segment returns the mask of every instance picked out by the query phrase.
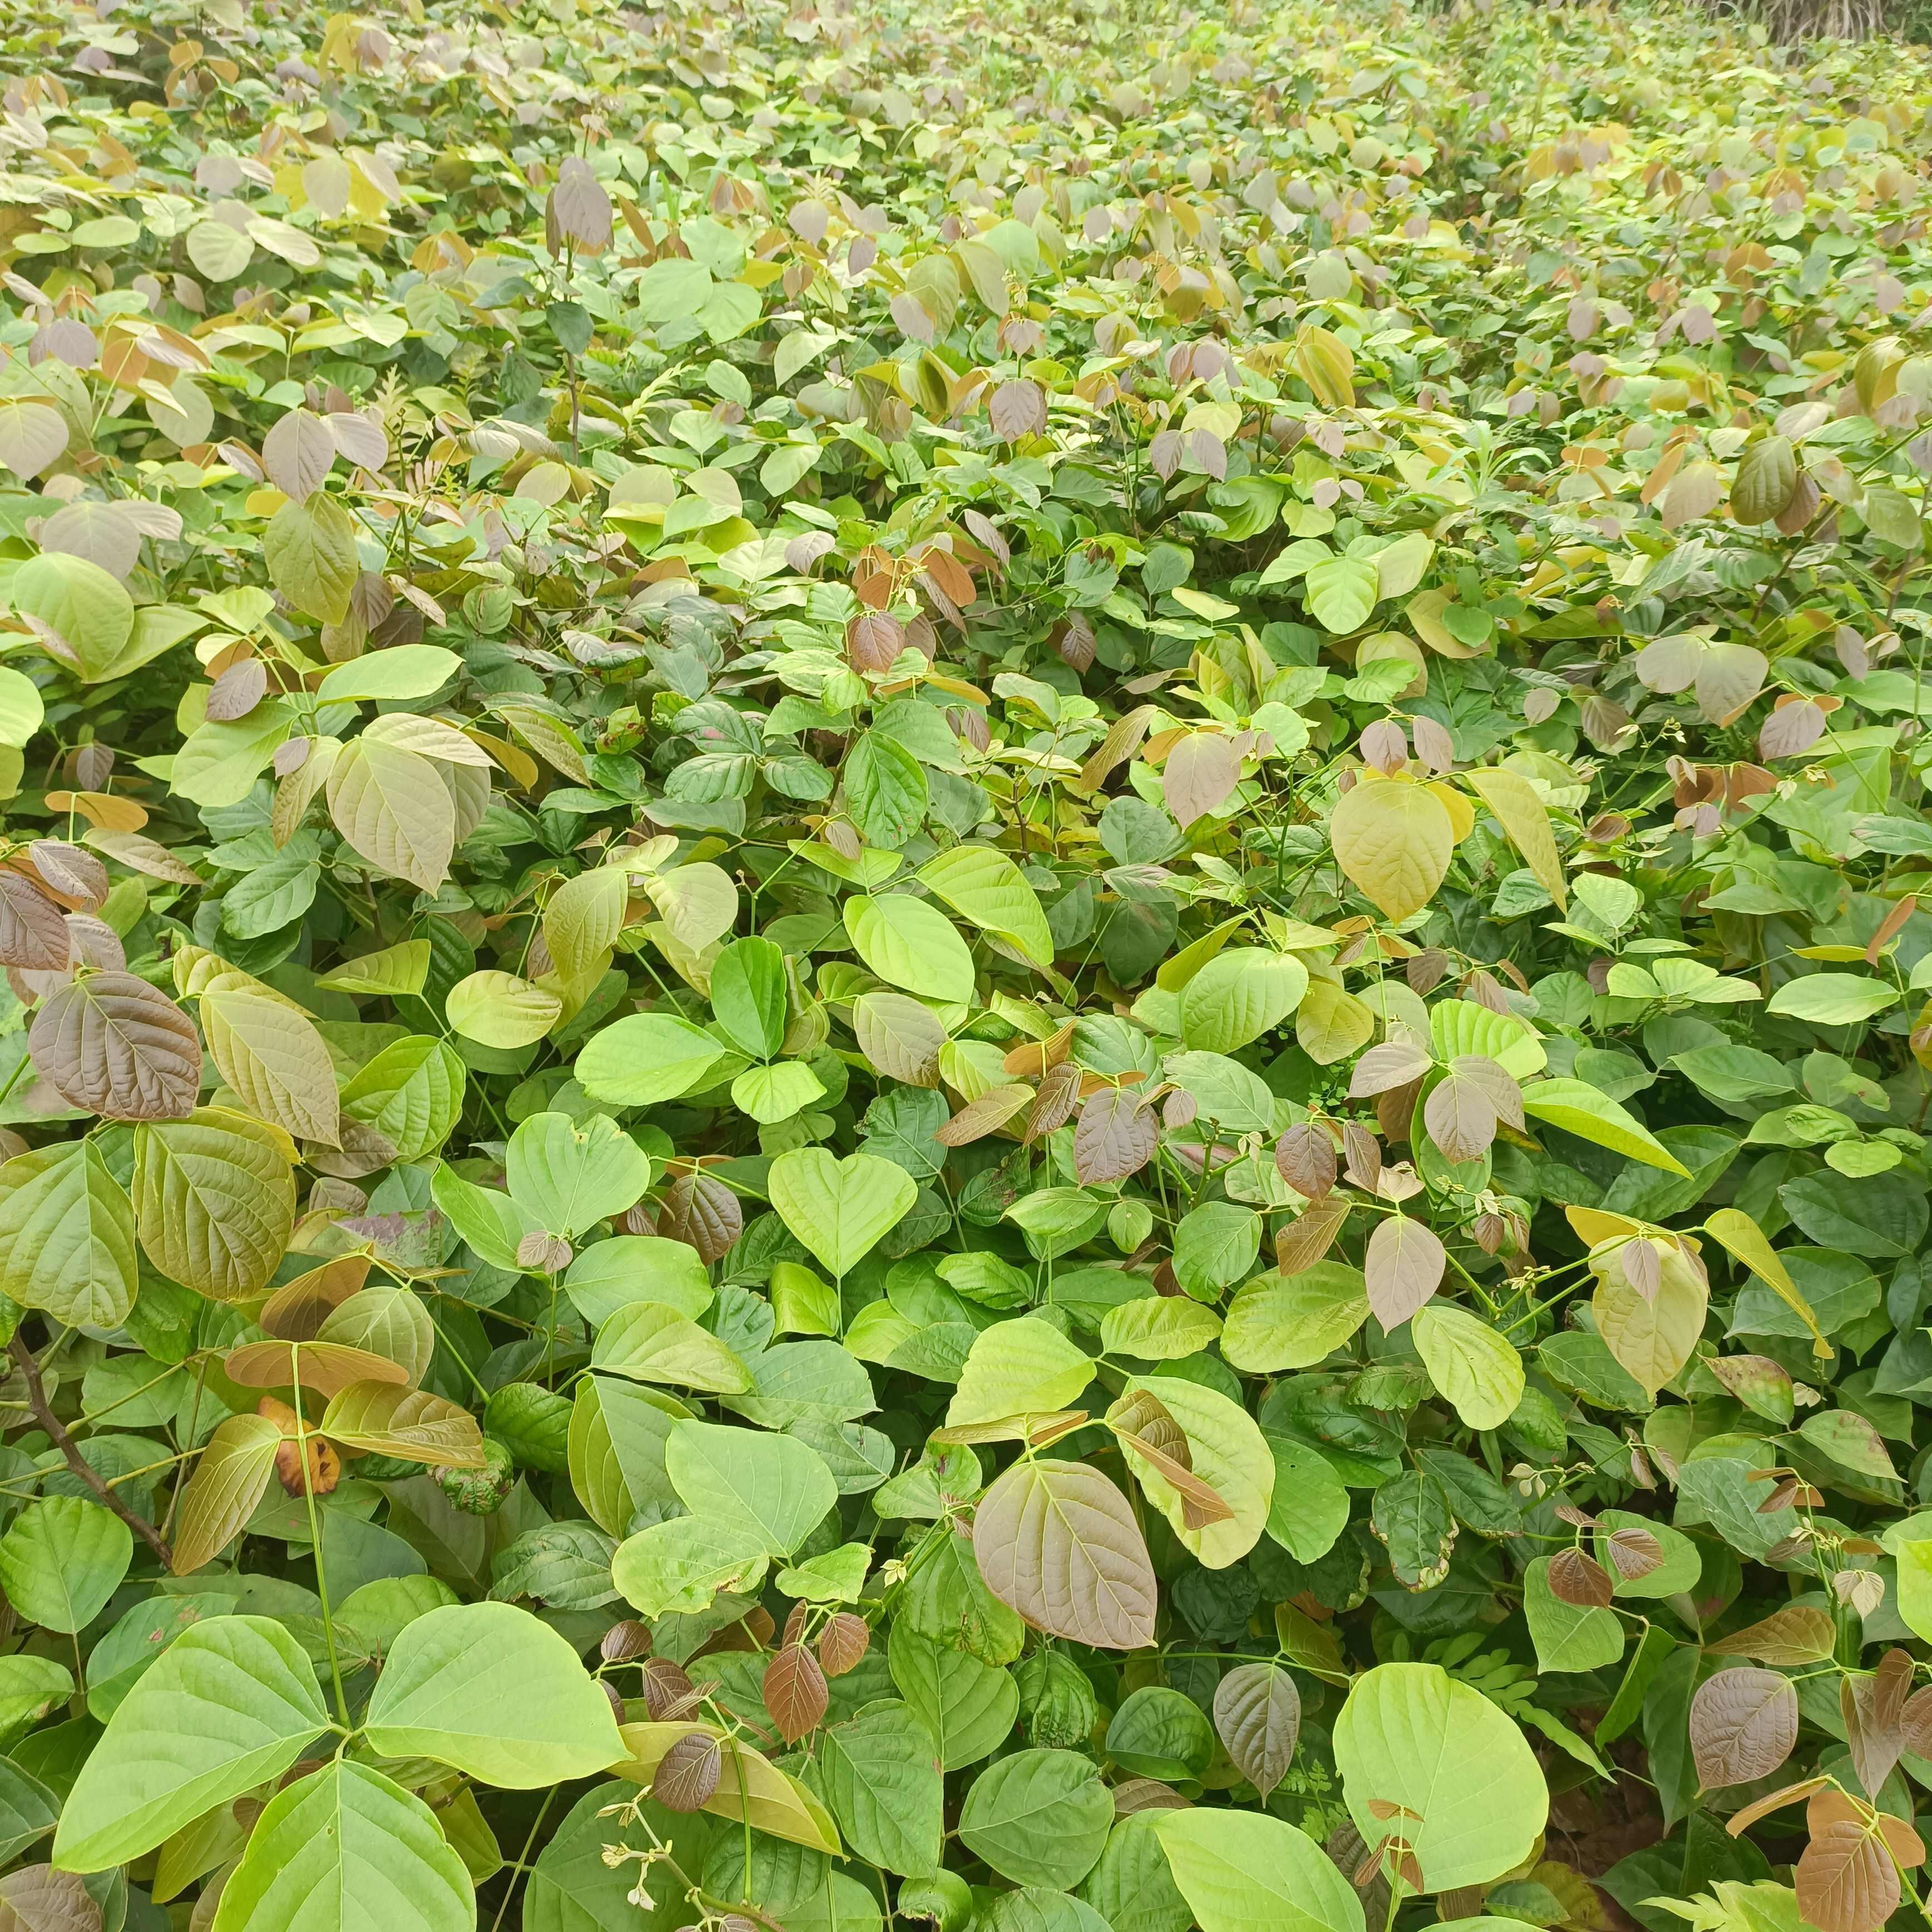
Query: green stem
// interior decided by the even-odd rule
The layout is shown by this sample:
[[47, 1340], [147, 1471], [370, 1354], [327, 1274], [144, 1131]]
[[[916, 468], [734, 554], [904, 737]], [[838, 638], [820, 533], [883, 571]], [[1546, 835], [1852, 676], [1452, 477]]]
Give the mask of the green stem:
[[299, 1378], [299, 1344], [290, 1345], [296, 1383], [294, 1407], [304, 1500], [316, 1576], [317, 1586], [338, 1716], [345, 1730], [352, 1729], [340, 1664], [326, 1574], [326, 1567], [308, 1449], [309, 1432], [302, 1408], [302, 1390]]

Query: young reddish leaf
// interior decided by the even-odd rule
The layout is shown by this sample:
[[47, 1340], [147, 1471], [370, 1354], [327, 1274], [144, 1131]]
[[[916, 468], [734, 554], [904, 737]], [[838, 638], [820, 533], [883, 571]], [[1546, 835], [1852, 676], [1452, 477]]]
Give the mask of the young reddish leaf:
[[682, 1814], [696, 1812], [710, 1799], [717, 1789], [722, 1769], [722, 1754], [718, 1740], [706, 1732], [694, 1730], [675, 1741], [658, 1762], [650, 1784], [651, 1796], [670, 1811]]
[[871, 1627], [862, 1617], [842, 1610], [833, 1615], [820, 1634], [818, 1642], [818, 1657], [828, 1678], [845, 1675], [856, 1666], [866, 1654], [871, 1645]]
[[1788, 1757], [1796, 1742], [1798, 1716], [1797, 1693], [1787, 1679], [1771, 1670], [1740, 1666], [1719, 1671], [1700, 1687], [1691, 1702], [1689, 1729], [1694, 1759], [1700, 1783], [1706, 1790], [1754, 1781], [1773, 1773]]
[[1283, 1132], [1276, 1145], [1274, 1155], [1277, 1171], [1288, 1186], [1312, 1202], [1320, 1201], [1334, 1187], [1337, 1171], [1335, 1146], [1325, 1126], [1316, 1120], [1292, 1124]]
[[1301, 1712], [1300, 1695], [1288, 1672], [1265, 1662], [1239, 1665], [1224, 1676], [1213, 1699], [1215, 1728], [1231, 1758], [1264, 1801], [1287, 1774], [1298, 1737]]
[[1370, 1239], [1365, 1256], [1364, 1273], [1370, 1307], [1386, 1334], [1408, 1320], [1432, 1298], [1442, 1282], [1446, 1265], [1446, 1253], [1441, 1240], [1425, 1222], [1400, 1214], [1382, 1219]]
[[1905, 1748], [1902, 1717], [1912, 1684], [1915, 1664], [1909, 1653], [1896, 1647], [1886, 1652], [1872, 1673], [1848, 1675], [1840, 1680], [1840, 1706], [1854, 1768], [1867, 1794], [1876, 1795]]
[[1828, 1612], [1814, 1606], [1793, 1604], [1726, 1636], [1708, 1640], [1708, 1648], [1720, 1654], [1746, 1656], [1766, 1664], [1792, 1666], [1820, 1661], [1832, 1657], [1836, 1647], [1837, 1628]]
[[1130, 1089], [1109, 1087], [1091, 1095], [1083, 1104], [1075, 1130], [1073, 1150], [1076, 1176], [1083, 1186], [1108, 1184], [1126, 1179], [1143, 1167], [1153, 1155], [1158, 1142], [1159, 1127], [1153, 1107], [1138, 1099]]
[[1300, 1216], [1278, 1232], [1276, 1238], [1276, 1256], [1278, 1270], [1285, 1276], [1304, 1273], [1322, 1259], [1333, 1246], [1351, 1214], [1351, 1204], [1347, 1199], [1332, 1194], [1312, 1202]]
[[1131, 1504], [1108, 1477], [1090, 1465], [1042, 1458], [1015, 1464], [992, 1484], [976, 1507], [973, 1534], [974, 1552], [988, 1588], [1031, 1625], [1054, 1635], [1100, 1648], [1136, 1650], [1153, 1640], [1156, 1592], [1154, 1569]]
[[794, 1743], [814, 1729], [826, 1713], [828, 1696], [826, 1677], [816, 1656], [802, 1645], [793, 1643], [778, 1649], [764, 1672], [762, 1689], [765, 1704], [785, 1742]]
[[1838, 1791], [1826, 1790], [1813, 1796], [1808, 1808], [1808, 1843], [1794, 1870], [1793, 1879], [1799, 1913], [1818, 1932], [1870, 1932], [1888, 1919], [1902, 1898], [1900, 1880], [1888, 1840], [1872, 1810]]
[[1553, 1594], [1563, 1602], [1577, 1608], [1609, 1608], [1612, 1599], [1612, 1581], [1604, 1568], [1580, 1550], [1573, 1546], [1558, 1550], [1550, 1558], [1546, 1578]]
[[1625, 1581], [1634, 1581], [1652, 1573], [1663, 1564], [1664, 1552], [1660, 1541], [1652, 1532], [1638, 1526], [1626, 1526], [1612, 1531], [1606, 1540], [1606, 1550], [1612, 1565]]

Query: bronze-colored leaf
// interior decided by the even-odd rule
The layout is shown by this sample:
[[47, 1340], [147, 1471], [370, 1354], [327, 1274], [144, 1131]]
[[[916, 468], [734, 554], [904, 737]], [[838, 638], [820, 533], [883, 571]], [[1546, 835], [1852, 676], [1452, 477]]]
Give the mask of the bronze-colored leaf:
[[716, 1791], [721, 1774], [722, 1754], [718, 1739], [705, 1732], [694, 1730], [676, 1740], [658, 1762], [650, 1786], [651, 1796], [671, 1812], [686, 1814], [698, 1811]]
[[599, 1642], [599, 1655], [604, 1662], [614, 1664], [633, 1662], [652, 1653], [652, 1638], [647, 1626], [634, 1618], [626, 1618], [612, 1626]]
[[1332, 1194], [1312, 1202], [1299, 1218], [1276, 1233], [1276, 1257], [1278, 1270], [1285, 1276], [1304, 1273], [1322, 1259], [1335, 1243], [1351, 1213], [1351, 1203], [1345, 1198]]
[[230, 1379], [244, 1387], [269, 1389], [308, 1388], [332, 1397], [352, 1385], [368, 1381], [406, 1386], [411, 1379], [407, 1368], [372, 1352], [338, 1342], [264, 1341], [244, 1344], [230, 1351], [223, 1365]]
[[1606, 1552], [1616, 1570], [1626, 1582], [1640, 1579], [1662, 1566], [1664, 1552], [1660, 1540], [1649, 1530], [1634, 1524], [1612, 1530], [1606, 1540]]
[[1128, 1391], [1110, 1406], [1105, 1417], [1108, 1426], [1120, 1435], [1132, 1436], [1140, 1448], [1164, 1457], [1184, 1470], [1192, 1468], [1192, 1452], [1186, 1434], [1172, 1412], [1150, 1390], [1141, 1389]]
[[105, 866], [94, 854], [61, 840], [37, 839], [28, 846], [28, 856], [43, 886], [70, 910], [94, 910], [106, 898], [110, 885]]
[[885, 612], [867, 610], [851, 620], [847, 627], [847, 655], [854, 668], [862, 672], [881, 673], [889, 669], [906, 645], [904, 629], [897, 618]]
[[1451, 1072], [1436, 1084], [1424, 1103], [1424, 1120], [1430, 1136], [1444, 1158], [1453, 1163], [1477, 1160], [1486, 1151], [1495, 1138], [1498, 1122], [1497, 1111], [1484, 1083], [1473, 1077]]
[[249, 656], [230, 665], [215, 681], [206, 700], [206, 717], [212, 722], [226, 722], [240, 719], [253, 712], [267, 694], [267, 670], [260, 658]]
[[1159, 1126], [1153, 1106], [1138, 1100], [1131, 1090], [1108, 1087], [1090, 1096], [1082, 1106], [1073, 1138], [1076, 1176], [1083, 1186], [1122, 1180], [1140, 1169], [1153, 1155], [1158, 1142]]
[[1814, 1606], [1794, 1604], [1786, 1607], [1726, 1636], [1710, 1639], [1707, 1647], [1718, 1653], [1748, 1657], [1765, 1664], [1792, 1666], [1824, 1660], [1834, 1654], [1838, 1631], [1830, 1613]]
[[1903, 1713], [1912, 1685], [1915, 1665], [1909, 1653], [1896, 1647], [1886, 1652], [1870, 1674], [1850, 1674], [1840, 1680], [1840, 1706], [1854, 1769], [1867, 1795], [1875, 1798], [1904, 1750]]
[[1915, 1692], [1904, 1703], [1900, 1715], [1900, 1729], [1905, 1752], [1917, 1758], [1932, 1756], [1932, 1685]]
[[1441, 1240], [1425, 1222], [1400, 1214], [1382, 1219], [1369, 1239], [1364, 1260], [1364, 1274], [1370, 1307], [1386, 1334], [1408, 1320], [1435, 1295], [1446, 1268], [1446, 1253]]
[[1232, 1520], [1234, 1511], [1221, 1493], [1193, 1471], [1192, 1447], [1178, 1420], [1150, 1391], [1142, 1390], [1124, 1394], [1106, 1413], [1108, 1426], [1180, 1496], [1184, 1527], [1193, 1531]]
[[692, 1246], [707, 1264], [721, 1259], [735, 1244], [743, 1229], [742, 1212], [736, 1197], [724, 1183], [702, 1172], [679, 1177], [665, 1191], [658, 1227], [658, 1234]]
[[1057, 1130], [1070, 1118], [1079, 1101], [1083, 1076], [1080, 1069], [1068, 1061], [1048, 1070], [1040, 1079], [1034, 1104], [1024, 1123], [1024, 1139], [1029, 1144]]
[[1034, 1102], [1034, 1089], [1023, 1082], [994, 1086], [965, 1103], [933, 1136], [940, 1144], [950, 1148], [968, 1145], [1005, 1126]]
[[1334, 1189], [1337, 1171], [1335, 1146], [1326, 1128], [1317, 1120], [1294, 1124], [1285, 1130], [1276, 1144], [1274, 1157], [1277, 1170], [1288, 1186], [1312, 1202], [1319, 1201]]
[[202, 1047], [192, 1021], [166, 995], [142, 979], [122, 971], [103, 971], [79, 977], [50, 993], [36, 1013], [29, 1036], [29, 1050], [37, 1069], [70, 1104], [110, 1119], [148, 1120], [184, 1118], [194, 1111], [202, 1075]]
[[995, 435], [1010, 442], [1045, 430], [1047, 420], [1047, 404], [1045, 392], [1036, 382], [1024, 378], [1005, 381], [993, 391], [988, 403], [989, 418]]
[[994, 1482], [976, 1506], [973, 1550], [983, 1579], [992, 1592], [1036, 1628], [1096, 1648], [1138, 1649], [1153, 1640], [1157, 1594], [1153, 1566], [1132, 1507], [1118, 1486], [1090, 1465], [1042, 1458], [1014, 1464]]
[[1820, 1776], [1803, 1780], [1779, 1788], [1744, 1807], [1726, 1822], [1726, 1832], [1733, 1837], [1740, 1836], [1750, 1826], [1776, 1810], [1808, 1798], [1829, 1785], [1830, 1779]]
[[1576, 1608], [1609, 1608], [1612, 1599], [1612, 1582], [1606, 1570], [1582, 1550], [1573, 1546], [1558, 1550], [1551, 1556], [1546, 1575], [1551, 1592], [1560, 1600]]
[[515, 1253], [517, 1267], [528, 1271], [556, 1275], [567, 1269], [574, 1257], [571, 1245], [561, 1238], [536, 1229], [520, 1237]]
[[871, 1646], [871, 1628], [866, 1619], [852, 1612], [842, 1610], [833, 1615], [820, 1634], [818, 1642], [818, 1658], [828, 1678], [846, 1675], [862, 1661]]
[[1796, 1692], [1787, 1679], [1771, 1670], [1742, 1666], [1719, 1671], [1700, 1687], [1692, 1700], [1688, 1730], [1700, 1784], [1708, 1790], [1751, 1782], [1772, 1774], [1786, 1760], [1796, 1742], [1798, 1715]]
[[34, 884], [16, 872], [0, 870], [0, 963], [36, 971], [63, 971], [68, 964], [69, 935], [60, 907]]
[[[1352, 1070], [1348, 1092], [1351, 1099], [1366, 1097], [1406, 1085], [1419, 1078], [1431, 1066], [1430, 1057], [1426, 1049], [1405, 1036], [1371, 1047], [1362, 1054]], [[1351, 1166], [1360, 1165], [1351, 1148]]]
[[1238, 1666], [1223, 1677], [1215, 1693], [1213, 1707], [1215, 1728], [1231, 1758], [1264, 1801], [1287, 1774], [1298, 1737], [1301, 1709], [1300, 1694], [1290, 1674], [1271, 1664], [1260, 1662]]
[[790, 1643], [777, 1651], [764, 1672], [762, 1687], [764, 1703], [782, 1736], [787, 1743], [795, 1743], [817, 1726], [825, 1714], [829, 1697], [826, 1676], [817, 1657], [802, 1644]]
[[340, 1256], [302, 1274], [274, 1291], [256, 1316], [257, 1324], [272, 1338], [304, 1342], [313, 1340], [330, 1313], [364, 1287], [373, 1259], [368, 1253]]
[[1814, 1796], [1808, 1808], [1808, 1843], [1793, 1872], [1798, 1912], [1818, 1932], [1872, 1932], [1889, 1918], [1902, 1898], [1900, 1880], [1888, 1846], [1873, 1813], [1840, 1792], [1826, 1790]]
[[701, 1695], [682, 1666], [666, 1658], [652, 1656], [644, 1665], [641, 1673], [643, 1694], [650, 1720], [654, 1722], [675, 1721], [687, 1715], [701, 1700]]
[[40, 1864], [22, 1868], [0, 1879], [0, 1932], [100, 1932], [104, 1922], [101, 1908], [88, 1892], [83, 1876]]
[[1352, 1185], [1368, 1192], [1372, 1192], [1382, 1171], [1382, 1150], [1374, 1131], [1359, 1120], [1350, 1120], [1344, 1124], [1342, 1137], [1345, 1178]]
[[231, 1414], [215, 1430], [200, 1455], [193, 1474], [179, 1492], [170, 1554], [171, 1569], [178, 1576], [190, 1574], [206, 1564], [226, 1547], [254, 1514], [279, 1461], [284, 1435], [277, 1418]]
[[1624, 1242], [1617, 1252], [1617, 1261], [1625, 1282], [1647, 1302], [1654, 1302], [1661, 1286], [1661, 1260], [1657, 1245], [1646, 1239], [1634, 1239]]

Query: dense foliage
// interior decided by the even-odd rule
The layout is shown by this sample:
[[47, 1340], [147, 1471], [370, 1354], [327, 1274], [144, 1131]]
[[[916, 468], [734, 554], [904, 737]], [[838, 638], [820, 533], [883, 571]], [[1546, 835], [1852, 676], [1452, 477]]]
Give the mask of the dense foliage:
[[1923, 1895], [1915, 1794], [1932, 1786], [1932, 923], [1924, 506], [1930, 66], [1895, 45], [1794, 53], [1700, 11], [1017, 6], [964, 15], [561, 0], [353, 15], [240, 0], [21, 4], [0, 21], [0, 1330], [10, 1337], [0, 1445], [0, 1928], [31, 1932], [526, 1930], [1362, 1932], [1460, 1918], [1588, 1932], [1868, 1932]]

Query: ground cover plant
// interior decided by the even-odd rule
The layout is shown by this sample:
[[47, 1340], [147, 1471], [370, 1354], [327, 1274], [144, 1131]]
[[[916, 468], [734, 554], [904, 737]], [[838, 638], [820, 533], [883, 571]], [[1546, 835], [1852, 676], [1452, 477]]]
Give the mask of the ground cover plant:
[[1928, 60], [1892, 44], [1796, 48], [1698, 10], [1304, 7], [419, 4], [376, 13], [145, 0], [114, 9], [20, 4], [0, 20], [0, 1930], [710, 1932], [1412, 1932], [1443, 1920], [1592, 1932], [1860, 1932], [1928, 1911], [1917, 1795], [1932, 1785], [1932, 1281], [1927, 1272], [1932, 1042], [1924, 478], [1932, 470]]

